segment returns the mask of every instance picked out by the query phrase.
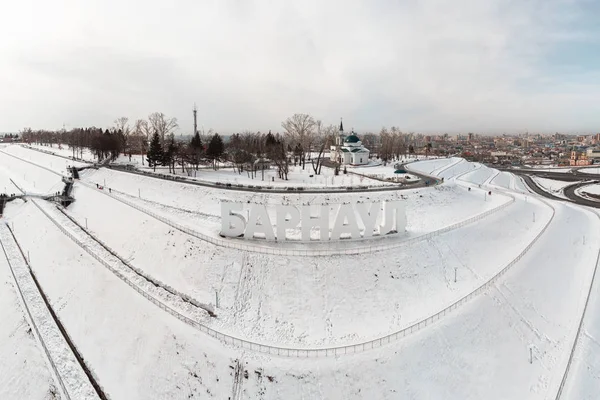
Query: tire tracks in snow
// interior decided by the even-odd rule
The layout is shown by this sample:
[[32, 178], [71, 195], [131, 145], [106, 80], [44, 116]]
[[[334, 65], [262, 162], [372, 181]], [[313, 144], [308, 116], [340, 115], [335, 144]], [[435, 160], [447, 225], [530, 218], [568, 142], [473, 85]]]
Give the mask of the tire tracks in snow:
[[233, 380], [232, 395], [231, 400], [242, 400], [243, 387], [244, 373], [244, 364], [243, 359], [238, 359], [240, 360], [236, 360], [236, 364], [234, 368], [233, 376]]

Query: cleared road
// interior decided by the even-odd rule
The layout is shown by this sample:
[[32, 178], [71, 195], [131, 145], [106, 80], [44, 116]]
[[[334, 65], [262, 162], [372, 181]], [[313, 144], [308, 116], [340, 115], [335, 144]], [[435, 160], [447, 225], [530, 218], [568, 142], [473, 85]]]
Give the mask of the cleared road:
[[[600, 209], [600, 202], [598, 202], [581, 197], [576, 194], [576, 190], [582, 187], [597, 183], [598, 182], [589, 182], [589, 179], [600, 179], [600, 175], [590, 174], [555, 173], [551, 173], [544, 171], [532, 171], [522, 170], [504, 169], [504, 171], [510, 172], [523, 178], [525, 182], [531, 190], [540, 195], [553, 200], [562, 201], [569, 201], [581, 205]], [[574, 184], [565, 187], [563, 192], [568, 199], [569, 200], [555, 196], [539, 187], [532, 179], [531, 175], [543, 178], [566, 181], [573, 181]], [[576, 183], [574, 182], [579, 182], [585, 178], [588, 182]]]

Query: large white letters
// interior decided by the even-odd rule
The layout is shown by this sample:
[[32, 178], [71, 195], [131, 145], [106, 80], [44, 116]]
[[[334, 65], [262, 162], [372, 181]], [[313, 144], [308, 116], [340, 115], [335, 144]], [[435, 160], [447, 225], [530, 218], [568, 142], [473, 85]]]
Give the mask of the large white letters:
[[[243, 237], [247, 239], [261, 239], [282, 241], [289, 240], [299, 240], [306, 242], [317, 239], [310, 236], [312, 231], [318, 231], [318, 240], [323, 241], [346, 239], [366, 239], [378, 234], [383, 235], [404, 232], [406, 224], [405, 201], [392, 201], [342, 204], [335, 208], [337, 212], [333, 221], [333, 226], [330, 230], [330, 214], [333, 208], [329, 205], [303, 205], [298, 207], [291, 205], [277, 205], [271, 215], [275, 217], [276, 233], [274, 229], [269, 213], [265, 205], [255, 204], [250, 205], [249, 212], [244, 210], [244, 203], [225, 202], [221, 203], [221, 214], [222, 220], [221, 235], [228, 237]], [[248, 221], [243, 217], [248, 212]], [[288, 235], [292, 230], [293, 238]]]

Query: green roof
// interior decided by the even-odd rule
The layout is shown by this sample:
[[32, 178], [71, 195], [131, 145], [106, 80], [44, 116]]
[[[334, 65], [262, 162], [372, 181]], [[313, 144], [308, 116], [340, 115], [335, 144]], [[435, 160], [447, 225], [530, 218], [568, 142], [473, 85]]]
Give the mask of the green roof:
[[359, 138], [356, 135], [352, 134], [348, 136], [344, 139], [344, 142], [349, 143], [355, 143], [359, 142]]
[[366, 153], [368, 151], [361, 148], [354, 148], [356, 149], [352, 149], [351, 152], [355, 153], [358, 152], [362, 152]]
[[349, 150], [344, 148], [341, 148], [342, 152], [349, 152]]

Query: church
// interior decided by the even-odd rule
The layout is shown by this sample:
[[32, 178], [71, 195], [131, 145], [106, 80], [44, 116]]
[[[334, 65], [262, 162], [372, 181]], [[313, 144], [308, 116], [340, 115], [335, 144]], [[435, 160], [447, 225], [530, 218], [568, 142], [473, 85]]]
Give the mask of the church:
[[352, 131], [349, 136], [345, 136], [343, 128], [343, 122], [340, 122], [340, 127], [338, 135], [336, 138], [336, 143], [330, 147], [330, 161], [345, 165], [364, 165], [369, 163], [369, 150], [364, 147], [356, 134]]

